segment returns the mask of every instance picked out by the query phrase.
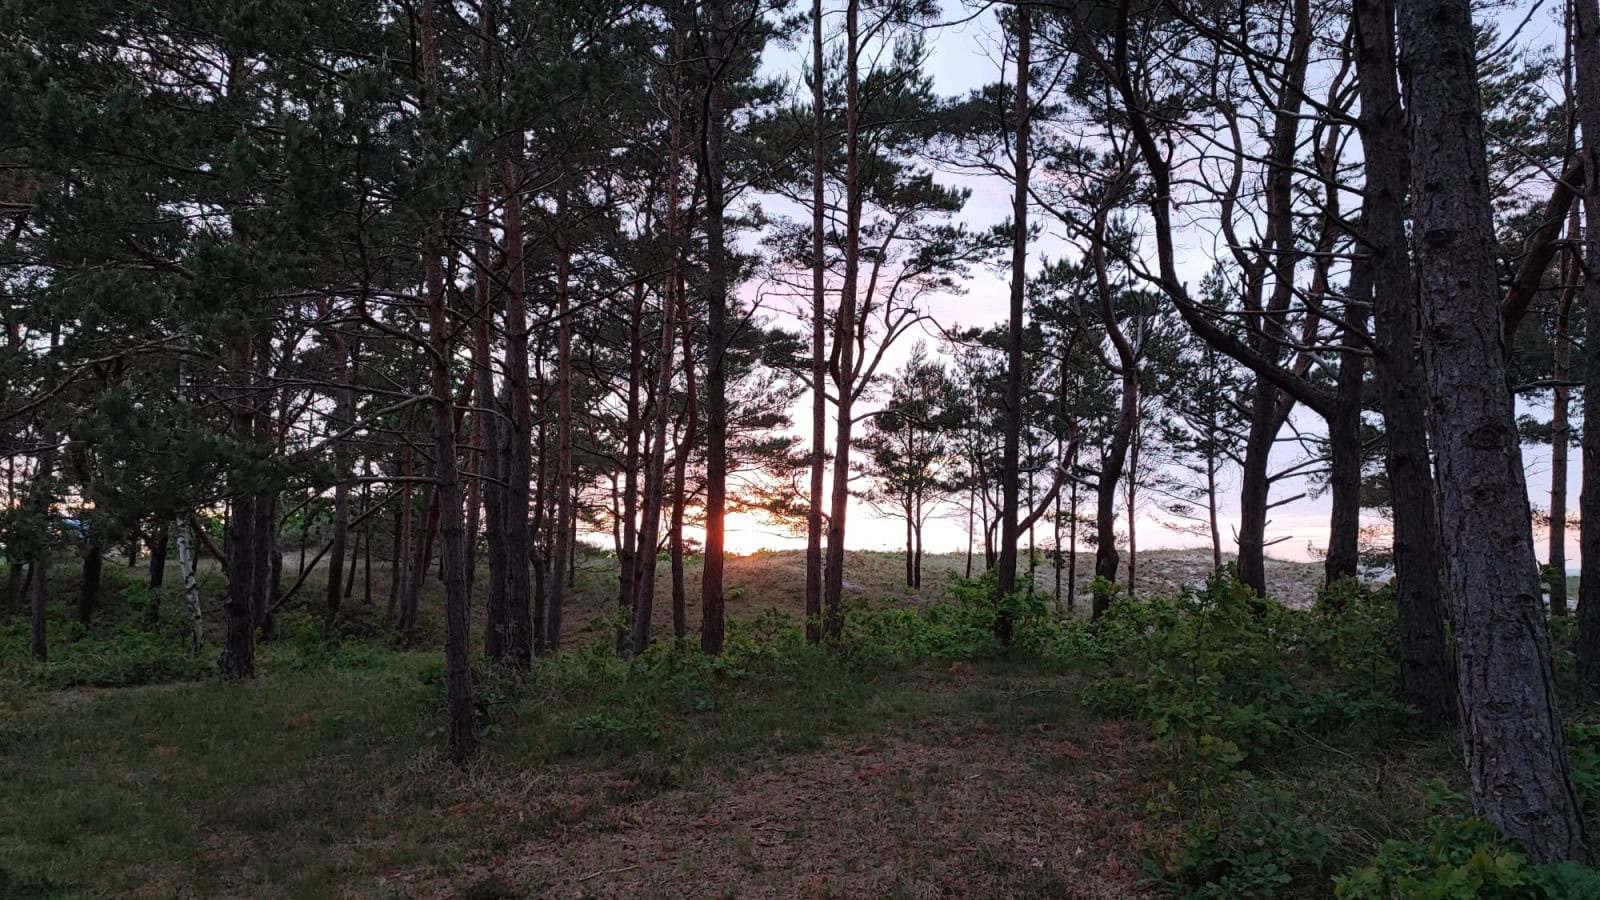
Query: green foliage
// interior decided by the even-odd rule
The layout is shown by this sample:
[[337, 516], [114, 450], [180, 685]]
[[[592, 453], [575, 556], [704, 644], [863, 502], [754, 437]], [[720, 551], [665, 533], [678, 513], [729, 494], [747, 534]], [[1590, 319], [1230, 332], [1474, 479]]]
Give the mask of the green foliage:
[[[853, 660], [861, 664], [903, 666], [925, 661], [967, 661], [1005, 655], [1039, 659], [1053, 666], [1064, 667], [1083, 661], [1088, 646], [1082, 622], [1061, 622], [1052, 617], [1047, 595], [1022, 589], [997, 599], [994, 571], [972, 580], [951, 574], [949, 592], [954, 601], [916, 609], [885, 603], [861, 602], [848, 607], [841, 648]], [[1002, 611], [1010, 614], [1015, 632], [1009, 650], [994, 639], [994, 621]]]
[[303, 612], [281, 613], [277, 619], [277, 634], [272, 642], [261, 644], [257, 650], [259, 660], [264, 668], [296, 671], [381, 668], [390, 664], [400, 652], [393, 647], [380, 641], [351, 639], [351, 635], [364, 635], [370, 626], [370, 613], [357, 606], [341, 623], [340, 631], [330, 640], [324, 636], [322, 617]]
[[1090, 703], [1108, 712], [1147, 718], [1157, 736], [1182, 740], [1200, 755], [1230, 761], [1235, 751], [1243, 760], [1270, 750], [1288, 731], [1323, 731], [1343, 727], [1370, 727], [1399, 719], [1407, 711], [1397, 698], [1398, 678], [1390, 652], [1395, 624], [1387, 593], [1345, 585], [1346, 603], [1322, 603], [1313, 612], [1300, 612], [1260, 598], [1230, 575], [1218, 572], [1201, 590], [1185, 589], [1178, 598], [1134, 602], [1119, 597], [1094, 627], [1089, 649], [1107, 673], [1085, 696]]
[[49, 679], [51, 684], [62, 687], [102, 687], [135, 685], [200, 679], [211, 673], [210, 657], [192, 653], [188, 645], [167, 635], [156, 634], [124, 624], [107, 634], [87, 636], [65, 645], [59, 659], [49, 663]]
[[1150, 880], [1188, 898], [1243, 898], [1270, 897], [1297, 884], [1317, 882], [1335, 839], [1332, 833], [1299, 808], [1291, 795], [1254, 780], [1226, 806], [1187, 824], [1180, 856], [1164, 875], [1148, 861]]
[[1567, 728], [1567, 746], [1573, 785], [1586, 814], [1593, 816], [1600, 812], [1600, 723], [1572, 723]]
[[[71, 616], [64, 604], [52, 604], [47, 610], [47, 663], [40, 664], [30, 657], [30, 622], [20, 617], [0, 625], [0, 673], [9, 673], [9, 677], [53, 688], [116, 687], [204, 679], [211, 671], [213, 654], [203, 648], [200, 653], [192, 652], [187, 624], [174, 596], [166, 590], [153, 590], [138, 582], [127, 582], [118, 591], [119, 604], [112, 604], [104, 613], [114, 621], [88, 629]], [[106, 572], [106, 587], [114, 586], [119, 575], [109, 566]]]
[[1417, 898], [1421, 900], [1577, 900], [1600, 896], [1600, 871], [1572, 863], [1533, 866], [1489, 822], [1461, 813], [1466, 798], [1437, 783], [1432, 790], [1436, 813], [1427, 839], [1385, 842], [1368, 864], [1336, 879], [1336, 896], [1345, 900], [1388, 900], [1392, 898]]
[[652, 718], [637, 714], [623, 716], [607, 713], [590, 713], [576, 718], [571, 726], [574, 731], [594, 734], [603, 740], [614, 738], [625, 744], [628, 739], [636, 737], [648, 741], [653, 741], [661, 736], [660, 728]]

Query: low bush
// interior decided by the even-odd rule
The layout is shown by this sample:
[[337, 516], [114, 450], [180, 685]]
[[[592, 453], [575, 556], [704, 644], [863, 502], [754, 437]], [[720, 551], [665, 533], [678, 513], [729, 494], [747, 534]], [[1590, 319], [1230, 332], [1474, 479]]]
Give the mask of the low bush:
[[1298, 887], [1310, 889], [1326, 884], [1324, 866], [1337, 837], [1325, 826], [1311, 818], [1292, 795], [1259, 781], [1248, 780], [1226, 805], [1204, 812], [1186, 824], [1181, 850], [1165, 871], [1149, 861], [1146, 872], [1152, 882], [1184, 897], [1221, 900], [1271, 897]]
[[1336, 586], [1341, 602], [1320, 602], [1314, 611], [1298, 611], [1259, 597], [1225, 570], [1214, 575], [1202, 589], [1184, 589], [1176, 599], [1115, 600], [1100, 621], [1091, 626], [1086, 648], [1105, 673], [1086, 695], [1086, 701], [1109, 713], [1146, 718], [1157, 736], [1178, 739], [1203, 755], [1216, 756], [1233, 747], [1247, 760], [1271, 750], [1287, 732], [1379, 727], [1403, 720], [1409, 710], [1398, 698], [1398, 675], [1391, 651], [1395, 621], [1388, 589], [1370, 590], [1351, 583]]
[[1423, 839], [1385, 842], [1368, 864], [1335, 879], [1336, 896], [1345, 900], [1394, 900], [1401, 897], [1422, 900], [1590, 900], [1600, 896], [1600, 871], [1574, 863], [1533, 865], [1488, 822], [1464, 813], [1467, 798], [1436, 783], [1431, 792], [1435, 815], [1430, 821], [1430, 833]]

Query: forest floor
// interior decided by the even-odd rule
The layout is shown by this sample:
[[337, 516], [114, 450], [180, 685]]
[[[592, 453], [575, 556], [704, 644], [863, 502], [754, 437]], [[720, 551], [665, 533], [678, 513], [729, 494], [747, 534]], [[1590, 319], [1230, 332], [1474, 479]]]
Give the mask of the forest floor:
[[[464, 773], [443, 758], [441, 660], [433, 647], [397, 648], [378, 636], [324, 644], [309, 613], [289, 613], [281, 639], [260, 649], [260, 678], [243, 685], [219, 683], [195, 660], [192, 681], [119, 687], [60, 687], [105, 667], [129, 681], [158, 676], [128, 669], [117, 643], [141, 611], [136, 584], [111, 597], [89, 636], [58, 621], [53, 669], [19, 662], [20, 619], [0, 620], [0, 897], [728, 897], [755, 898], [1134, 897], [1163, 895], [1145, 875], [1181, 854], [1187, 829], [1173, 811], [1178, 746], [1155, 738], [1149, 725], [1095, 712], [1080, 696], [1090, 676], [1024, 656], [879, 664], [811, 650], [757, 653], [739, 667], [712, 665], [692, 654], [663, 655], [649, 668], [625, 666], [600, 652], [566, 654], [521, 677], [484, 669], [477, 680], [484, 750]], [[1375, 842], [1417, 823], [1423, 778], [1455, 766], [1455, 740], [1426, 735], [1351, 752], [1308, 736], [1272, 760], [1274, 777], [1357, 839], [1330, 871], [1358, 863]], [[767, 609], [798, 610], [794, 554], [771, 554], [730, 564], [731, 614], [746, 623]], [[595, 623], [576, 623], [572, 643], [602, 643], [614, 576], [589, 559], [574, 604], [591, 604]], [[904, 571], [893, 554], [852, 554], [850, 580], [885, 592]], [[925, 592], [941, 591], [958, 557], [936, 557], [924, 572]], [[1161, 553], [1140, 558], [1153, 574]], [[1322, 896], [1317, 886], [1285, 895]]]
[[1139, 820], [1140, 802], [1163, 787], [1153, 759], [1166, 753], [1140, 725], [1087, 719], [1059, 679], [1005, 666], [922, 669], [867, 679], [813, 678], [788, 683], [762, 678], [694, 698], [686, 710], [618, 696], [556, 697], [541, 689], [494, 714], [481, 759], [463, 774], [441, 759], [436, 686], [424, 677], [435, 661], [408, 653], [374, 668], [267, 669], [255, 684], [205, 683], [72, 692], [12, 712], [0, 760], [0, 863], [11, 873], [10, 896], [298, 897], [1136, 897], [1146, 893], [1137, 880], [1141, 851], [1173, 836]]

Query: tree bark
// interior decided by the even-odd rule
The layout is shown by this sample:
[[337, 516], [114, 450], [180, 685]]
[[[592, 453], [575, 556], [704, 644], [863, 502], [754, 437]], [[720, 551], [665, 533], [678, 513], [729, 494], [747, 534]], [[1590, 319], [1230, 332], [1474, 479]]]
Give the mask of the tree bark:
[[[407, 565], [414, 537], [413, 532], [414, 507], [411, 482], [407, 481], [401, 491], [393, 555], [391, 561], [391, 577], [390, 594], [386, 620], [392, 626], [399, 625], [399, 607], [400, 597], [409, 593], [407, 585], [410, 570]], [[400, 469], [403, 477], [409, 477], [413, 471], [413, 451], [409, 445], [402, 450]]]
[[[1600, 7], [1595, 0], [1573, 0], [1573, 35], [1575, 74], [1584, 176], [1583, 197], [1588, 226], [1585, 231], [1582, 291], [1586, 335], [1600, 335]], [[1600, 695], [1600, 565], [1589, 564], [1600, 559], [1600, 365], [1585, 365], [1584, 418], [1582, 429], [1582, 485], [1580, 497], [1580, 578], [1578, 612], [1579, 635], [1577, 649], [1579, 682], [1590, 696]]]
[[[570, 309], [570, 249], [564, 243], [557, 246], [557, 291], [558, 333], [557, 364], [558, 450], [557, 473], [554, 489], [556, 502], [556, 518], [552, 529], [551, 552], [551, 579], [545, 613], [544, 646], [538, 650], [549, 652], [559, 649], [562, 614], [566, 592], [571, 549], [568, 532], [573, 515], [572, 363]], [[513, 547], [507, 551], [514, 554], [520, 551]]]
[[676, 452], [673, 502], [669, 541], [674, 638], [680, 642], [687, 638], [686, 585], [684, 558], [685, 552], [683, 531], [687, 498], [688, 459], [696, 444], [698, 415], [692, 330], [690, 324], [687, 291], [681, 273], [677, 288], [683, 347], [683, 367], [685, 379], [685, 430]]
[[1137, 504], [1138, 464], [1140, 444], [1140, 426], [1137, 420], [1139, 414], [1136, 407], [1136, 420], [1129, 448], [1127, 472], [1125, 481], [1126, 513], [1128, 528], [1128, 595], [1130, 599], [1136, 598], [1137, 554], [1136, 522]]
[[1099, 618], [1108, 608], [1111, 597], [1106, 586], [1116, 581], [1119, 560], [1115, 542], [1115, 506], [1117, 491], [1138, 421], [1139, 392], [1137, 354], [1117, 321], [1105, 258], [1105, 217], [1103, 213], [1095, 219], [1090, 252], [1095, 275], [1095, 287], [1104, 327], [1117, 355], [1117, 365], [1114, 370], [1121, 380], [1119, 412], [1097, 481], [1097, 537], [1095, 573], [1098, 585], [1093, 595], [1092, 618]]
[[[1562, 271], [1562, 286], [1557, 303], [1552, 375], [1555, 382], [1551, 426], [1551, 484], [1549, 514], [1548, 563], [1553, 572], [1550, 588], [1550, 609], [1552, 615], [1565, 617], [1569, 611], [1566, 570], [1565, 543], [1567, 528], [1567, 491], [1569, 448], [1571, 429], [1569, 420], [1570, 390], [1566, 383], [1569, 377], [1570, 330], [1571, 308], [1581, 270], [1576, 253], [1569, 253]], [[1571, 240], [1578, 241], [1580, 232], [1575, 207], [1567, 229]]]
[[842, 592], [845, 555], [844, 541], [848, 508], [856, 362], [854, 358], [863, 194], [860, 154], [859, 17], [860, 0], [847, 0], [846, 21], [846, 229], [843, 252], [844, 269], [834, 339], [837, 369], [833, 374], [837, 395], [835, 447], [827, 537], [824, 592], [823, 635], [825, 640], [838, 640], [843, 628]]
[[[227, 554], [224, 564], [229, 582], [224, 606], [224, 648], [217, 665], [225, 679], [241, 679], [254, 677], [254, 640], [259, 584], [254, 569], [257, 521], [256, 496], [248, 485], [235, 484], [224, 536]], [[230, 401], [230, 427], [234, 440], [242, 443], [251, 440], [255, 432], [256, 409], [250, 383], [254, 357], [251, 338], [244, 337], [236, 344], [232, 360], [235, 380]]]
[[650, 459], [645, 482], [645, 505], [637, 546], [638, 571], [634, 579], [636, 595], [633, 605], [632, 650], [636, 655], [648, 649], [653, 608], [661, 511], [665, 497], [665, 455], [667, 440], [667, 423], [671, 413], [670, 394], [674, 360], [674, 298], [672, 292], [676, 273], [672, 273], [662, 294], [661, 309], [662, 334], [658, 350], [659, 367], [652, 427]]
[[99, 595], [102, 578], [104, 559], [104, 546], [100, 539], [92, 533], [85, 545], [77, 610], [77, 616], [80, 623], [86, 626], [90, 624], [93, 615], [98, 606]]
[[329, 329], [330, 346], [339, 362], [339, 368], [332, 421], [330, 425], [337, 435], [334, 446], [335, 483], [325, 604], [324, 635], [329, 636], [334, 632], [341, 609], [343, 594], [342, 580], [347, 540], [350, 528], [350, 481], [354, 468], [354, 455], [350, 436], [345, 433], [355, 422], [354, 362], [342, 338], [335, 329]]
[[[1068, 555], [1066, 560], [1067, 570], [1067, 604], [1069, 609], [1075, 609], [1076, 595], [1077, 560], [1079, 505], [1079, 482], [1075, 477], [1070, 486]], [[1076, 447], [1074, 449], [1070, 465], [1075, 469], [1077, 464]]]
[[825, 133], [826, 119], [823, 46], [822, 1], [813, 0], [812, 7], [812, 256], [812, 416], [809, 503], [807, 519], [805, 606], [807, 640], [814, 644], [822, 641], [823, 567], [823, 514], [826, 444], [826, 381], [827, 377], [825, 320], [826, 314], [824, 229], [825, 225]]
[[[1013, 151], [1014, 164], [1013, 227], [1007, 341], [1007, 372], [1003, 452], [1001, 470], [1002, 488], [1001, 529], [996, 589], [1000, 601], [1016, 590], [1020, 478], [1020, 442], [1022, 426], [1023, 385], [1026, 363], [1023, 352], [1026, 287], [1029, 157], [1031, 134], [1030, 95], [1031, 9], [1020, 3], [1016, 8], [1017, 45]], [[1014, 624], [1008, 608], [1002, 603], [994, 623], [995, 634], [1002, 644], [1011, 643]]]
[[1439, 511], [1449, 579], [1469, 786], [1475, 810], [1516, 840], [1534, 862], [1589, 859], [1581, 811], [1570, 780], [1563, 725], [1557, 705], [1531, 529], [1531, 517], [1499, 324], [1494, 235], [1470, 5], [1468, 0], [1398, 0], [1401, 71], [1409, 92], [1414, 208], [1424, 354], [1437, 434]]
[[165, 526], [157, 525], [150, 536], [150, 551], [148, 585], [152, 588], [159, 588], [163, 586], [165, 566], [169, 542], [170, 529]]
[[625, 655], [630, 649], [634, 607], [638, 598], [636, 585], [639, 545], [638, 498], [643, 422], [641, 404], [644, 377], [643, 328], [644, 282], [635, 279], [629, 313], [629, 354], [628, 387], [624, 426], [623, 482], [620, 503], [621, 532], [618, 559], [618, 588], [615, 639], [615, 650], [618, 655]]
[[[1347, 324], [1342, 337], [1333, 413], [1326, 418], [1330, 456], [1329, 488], [1331, 497], [1330, 531], [1324, 566], [1325, 582], [1330, 585], [1344, 577], [1356, 577], [1359, 561], [1360, 501], [1362, 460], [1361, 401], [1366, 357], [1357, 345], [1356, 330], [1366, 330], [1367, 311], [1360, 302], [1345, 305], [1344, 316]], [[1371, 296], [1371, 264], [1368, 260], [1352, 266], [1350, 294], [1357, 297]]]
[[[30, 648], [32, 656], [41, 663], [48, 659], [47, 623], [48, 581], [50, 560], [49, 549], [50, 537], [47, 533], [35, 536], [37, 541], [30, 563]], [[42, 518], [47, 515], [54, 499], [52, 490], [55, 468], [59, 452], [57, 434], [47, 433], [44, 439], [45, 450], [39, 456], [28, 500], [33, 512]]]
[[1208, 449], [1206, 457], [1206, 482], [1208, 522], [1212, 548], [1214, 568], [1219, 570], [1223, 564], [1222, 548], [1217, 505], [1218, 485], [1216, 459], [1216, 454]]
[[200, 652], [203, 640], [203, 616], [196, 573], [195, 556], [189, 537], [189, 526], [181, 519], [171, 527], [176, 534], [180, 578], [182, 582], [190, 624], [191, 651], [197, 654]]
[[[501, 512], [504, 532], [506, 627], [504, 658], [516, 668], [528, 668], [534, 649], [528, 560], [531, 544], [529, 518], [532, 448], [532, 400], [529, 370], [529, 330], [526, 300], [526, 272], [522, 217], [522, 169], [515, 157], [501, 164], [501, 190], [503, 198], [506, 279], [505, 302], [506, 329], [505, 374], [509, 404], [509, 454], [499, 473], [506, 479]], [[520, 153], [520, 145], [513, 145], [513, 155]], [[568, 328], [563, 312], [562, 328]]]
[[30, 565], [31, 573], [30, 610], [30, 648], [33, 658], [42, 663], [48, 661], [48, 631], [47, 620], [49, 553], [42, 545], [35, 552], [33, 560]]
[[480, 475], [478, 493], [482, 503], [487, 569], [485, 598], [484, 653], [492, 660], [504, 662], [510, 641], [509, 558], [506, 536], [506, 494], [501, 435], [503, 427], [493, 375], [492, 325], [494, 314], [494, 275], [491, 264], [492, 229], [488, 179], [479, 185], [476, 202], [477, 242], [474, 255], [475, 307], [472, 323], [472, 363], [478, 401], [474, 429], [480, 442], [478, 452]]
[[725, 636], [724, 551], [727, 472], [727, 412], [726, 377], [728, 286], [725, 210], [724, 134], [726, 126], [724, 103], [726, 71], [729, 63], [728, 0], [710, 0], [706, 45], [709, 71], [701, 148], [706, 201], [705, 224], [707, 250], [705, 287], [707, 306], [706, 415], [707, 467], [702, 584], [701, 649], [708, 655], [720, 654]]
[[[450, 328], [438, 233], [442, 223], [433, 221], [424, 226], [424, 276], [427, 299], [429, 365], [433, 420], [435, 493], [441, 518], [440, 539], [444, 570], [445, 608], [444, 651], [449, 744], [451, 759], [461, 765], [474, 754], [477, 744], [468, 641], [470, 599], [466, 583], [463, 509], [456, 447], [458, 420], [452, 401]], [[438, 98], [437, 53], [434, 41], [433, 0], [420, 0], [419, 31], [424, 78], [424, 108], [432, 107]]]
[[[635, 597], [633, 601], [632, 649], [635, 654], [643, 653], [648, 647], [653, 615], [661, 515], [667, 497], [665, 464], [668, 425], [672, 412], [671, 393], [674, 368], [674, 313], [679, 308], [680, 272], [680, 193], [679, 172], [682, 164], [681, 65], [674, 65], [671, 80], [671, 104], [669, 110], [669, 153], [666, 196], [666, 225], [669, 250], [668, 271], [659, 291], [661, 334], [657, 350], [658, 369], [655, 390], [649, 467], [646, 474], [644, 510], [638, 542], [638, 571], [635, 577]], [[675, 20], [673, 34], [673, 59], [680, 63], [683, 56], [683, 33], [681, 25]]]

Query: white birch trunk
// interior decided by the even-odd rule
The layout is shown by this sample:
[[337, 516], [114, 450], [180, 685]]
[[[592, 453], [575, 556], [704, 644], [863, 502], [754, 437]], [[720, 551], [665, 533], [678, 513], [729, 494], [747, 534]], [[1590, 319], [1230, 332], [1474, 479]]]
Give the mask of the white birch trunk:
[[189, 525], [181, 520], [175, 526], [181, 577], [186, 603], [190, 614], [192, 649], [196, 654], [200, 651], [203, 635], [203, 624], [199, 590], [197, 582], [194, 552], [189, 533]]

